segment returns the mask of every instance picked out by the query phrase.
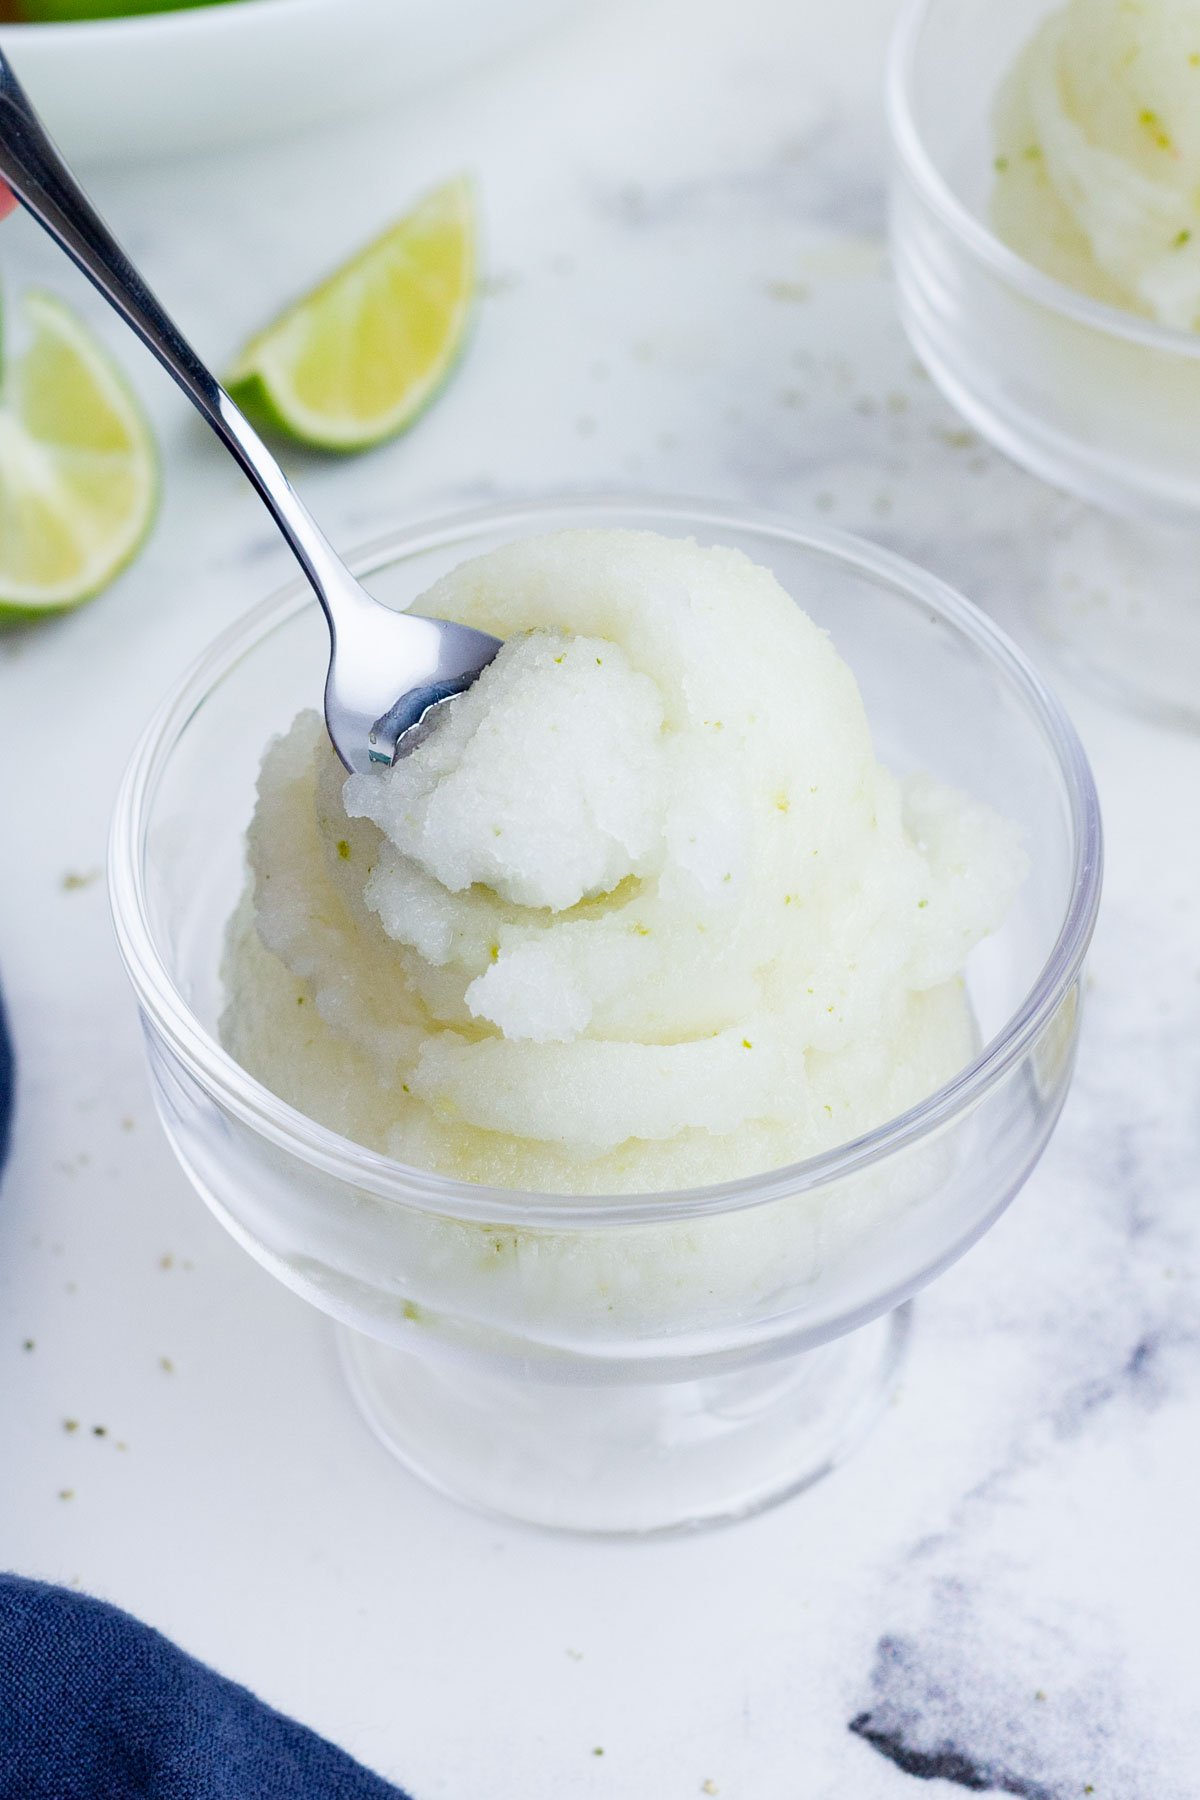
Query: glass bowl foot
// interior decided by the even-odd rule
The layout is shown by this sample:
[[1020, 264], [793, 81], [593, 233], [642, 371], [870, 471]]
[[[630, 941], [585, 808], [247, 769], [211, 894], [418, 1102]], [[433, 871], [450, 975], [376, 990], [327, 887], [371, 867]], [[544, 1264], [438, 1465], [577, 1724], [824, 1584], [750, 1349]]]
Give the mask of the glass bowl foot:
[[911, 1304], [814, 1351], [725, 1373], [680, 1381], [592, 1379], [587, 1364], [564, 1364], [560, 1380], [489, 1363], [426, 1356], [338, 1327], [342, 1362], [358, 1405], [378, 1438], [414, 1473], [443, 1493], [480, 1511], [562, 1531], [636, 1535], [697, 1529], [750, 1516], [803, 1490], [840, 1463], [875, 1423], [893, 1388], [909, 1336]]

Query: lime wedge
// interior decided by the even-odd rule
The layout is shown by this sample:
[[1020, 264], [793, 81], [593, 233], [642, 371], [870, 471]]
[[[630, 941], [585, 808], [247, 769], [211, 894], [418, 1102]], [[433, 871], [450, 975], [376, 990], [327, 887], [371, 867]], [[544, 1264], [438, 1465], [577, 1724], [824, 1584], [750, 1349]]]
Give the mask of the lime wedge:
[[25, 355], [5, 370], [0, 407], [0, 624], [72, 607], [102, 590], [135, 554], [149, 530], [157, 498], [157, 456], [152, 435], [139, 403], [103, 349], [67, 307], [47, 294], [35, 293], [26, 297], [24, 312], [34, 335]]
[[455, 179], [428, 195], [408, 214], [249, 342], [228, 379], [231, 394], [256, 421], [300, 442], [330, 451], [353, 451], [373, 445], [408, 427], [441, 386], [461, 350], [473, 292], [475, 255], [472, 193], [466, 179]]
[[68, 22], [114, 18], [164, 12], [215, 3], [215, 0], [19, 0], [15, 9], [18, 17], [33, 22]]

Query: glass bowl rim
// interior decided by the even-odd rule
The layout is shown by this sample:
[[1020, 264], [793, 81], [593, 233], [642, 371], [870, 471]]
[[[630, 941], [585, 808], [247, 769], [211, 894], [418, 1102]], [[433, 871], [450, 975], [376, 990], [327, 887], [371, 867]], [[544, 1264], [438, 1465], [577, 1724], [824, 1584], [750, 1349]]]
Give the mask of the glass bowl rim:
[[915, 63], [922, 31], [936, 0], [905, 0], [888, 42], [885, 81], [885, 107], [893, 148], [906, 175], [949, 232], [999, 277], [1025, 297], [1093, 330], [1168, 354], [1200, 360], [1200, 333], [1163, 325], [1077, 291], [1036, 267], [1006, 244], [958, 199], [927, 149], [913, 103]]
[[895, 553], [841, 531], [797, 524], [779, 515], [731, 503], [613, 493], [493, 504], [402, 526], [356, 549], [346, 560], [362, 576], [427, 550], [462, 544], [487, 531], [561, 528], [583, 515], [637, 520], [645, 529], [671, 522], [711, 531], [749, 532], [790, 544], [920, 604], [954, 627], [1000, 671], [1040, 728], [1065, 782], [1073, 829], [1072, 892], [1054, 946], [1030, 990], [1003, 1028], [962, 1071], [924, 1100], [856, 1139], [798, 1163], [721, 1183], [671, 1192], [580, 1196], [475, 1185], [414, 1167], [371, 1150], [313, 1121], [246, 1073], [197, 1019], [163, 963], [150, 928], [142, 853], [146, 822], [173, 744], [208, 694], [275, 629], [316, 601], [302, 576], [276, 590], [225, 629], [175, 682], [145, 727], [126, 767], [115, 803], [108, 853], [109, 898], [119, 950], [141, 1010], [204, 1090], [258, 1135], [325, 1174], [401, 1205], [459, 1220], [578, 1228], [637, 1224], [739, 1211], [845, 1178], [926, 1137], [969, 1109], [1013, 1067], [1050, 1021], [1082, 966], [1099, 906], [1103, 856], [1099, 802], [1086, 754], [1066, 711], [1023, 653], [982, 611], [948, 584]]

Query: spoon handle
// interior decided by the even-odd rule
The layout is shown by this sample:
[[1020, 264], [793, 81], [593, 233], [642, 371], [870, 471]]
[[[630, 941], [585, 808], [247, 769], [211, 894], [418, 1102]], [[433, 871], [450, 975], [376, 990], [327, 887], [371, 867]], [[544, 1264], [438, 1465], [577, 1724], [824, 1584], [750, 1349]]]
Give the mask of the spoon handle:
[[0, 49], [0, 176], [160, 361], [235, 458], [270, 511], [317, 593], [333, 631], [332, 605], [348, 605], [357, 587], [256, 431], [192, 349], [94, 209], [57, 150], [21, 86], [4, 52]]

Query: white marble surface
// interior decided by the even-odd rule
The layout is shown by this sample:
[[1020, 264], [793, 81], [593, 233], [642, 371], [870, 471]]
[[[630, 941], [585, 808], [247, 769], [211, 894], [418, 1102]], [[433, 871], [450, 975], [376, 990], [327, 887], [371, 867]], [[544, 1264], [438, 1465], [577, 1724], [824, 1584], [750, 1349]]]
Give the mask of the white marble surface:
[[[907, 1792], [997, 1791], [1037, 1800], [1195, 1800], [1200, 1743], [1197, 1240], [1200, 945], [1197, 927], [1199, 742], [1128, 719], [1065, 687], [1103, 789], [1111, 867], [1078, 1081], [1051, 1152], [1010, 1214], [919, 1303], [916, 1343], [898, 1404], [850, 1465], [799, 1501], [734, 1531], [641, 1547], [559, 1541], [480, 1520], [427, 1493], [388, 1461], [347, 1404], [326, 1326], [224, 1237], [177, 1172], [151, 1114], [133, 1006], [117, 963], [99, 871], [113, 789], [137, 729], [165, 686], [212, 634], [287, 572], [264, 514], [182, 403], [24, 219], [0, 233], [7, 294], [43, 282], [73, 297], [117, 347], [156, 417], [166, 458], [166, 505], [138, 566], [80, 616], [0, 642], [1, 961], [21, 1065], [15, 1148], [0, 1198], [0, 1559], [111, 1596], [427, 1799], [588, 1800], [890, 1800]], [[397, 119], [227, 159], [96, 175], [102, 205], [201, 346], [220, 358], [268, 311], [432, 180], [465, 163], [481, 181], [492, 271], [475, 344], [452, 390], [410, 437], [364, 460], [293, 467], [339, 541], [482, 496], [612, 484], [747, 499], [861, 529], [918, 556], [1022, 631], [1054, 534], [1075, 511], [972, 441], [915, 368], [894, 321], [881, 248], [883, 131], [877, 88], [889, 0], [645, 0], [590, 7], [569, 29]]]

